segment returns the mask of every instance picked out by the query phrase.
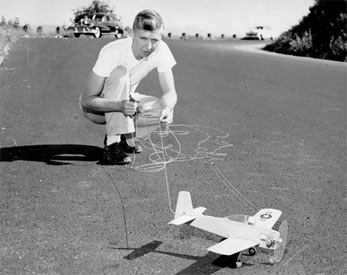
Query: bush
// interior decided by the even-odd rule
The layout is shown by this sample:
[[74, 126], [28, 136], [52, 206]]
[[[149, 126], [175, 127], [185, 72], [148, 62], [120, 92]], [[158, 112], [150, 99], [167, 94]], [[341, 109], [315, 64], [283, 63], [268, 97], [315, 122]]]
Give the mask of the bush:
[[290, 44], [289, 42], [290, 48], [294, 55], [295, 54], [302, 56], [309, 56], [309, 52], [312, 47], [312, 36], [310, 32], [305, 32], [302, 37], [295, 35], [295, 39], [290, 39]]
[[[330, 45], [331, 53], [331, 58], [328, 59], [333, 59], [336, 57], [341, 57], [341, 60], [339, 61], [343, 61], [347, 62], [347, 48], [346, 39], [341, 38], [343, 37], [338, 37], [336, 40], [332, 41]], [[344, 60], [343, 58], [344, 56]]]
[[6, 26], [1, 26], [0, 29], [0, 56], [6, 56], [7, 54], [8, 49], [9, 45], [10, 45], [16, 41], [19, 37], [23, 35], [23, 31], [17, 28]]
[[278, 39], [264, 48], [265, 50], [288, 54], [303, 56], [308, 56], [316, 58], [320, 58], [341, 61], [347, 61], [347, 27], [347, 0], [317, 0], [314, 6], [310, 8], [310, 13], [302, 19], [300, 23], [281, 35]]

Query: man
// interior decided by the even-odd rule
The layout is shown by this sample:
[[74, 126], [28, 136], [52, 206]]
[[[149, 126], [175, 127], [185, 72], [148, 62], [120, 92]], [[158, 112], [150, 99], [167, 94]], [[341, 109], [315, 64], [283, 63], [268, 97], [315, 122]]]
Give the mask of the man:
[[[142, 148], [135, 144], [135, 137], [142, 138], [158, 127], [160, 123], [165, 125], [171, 123], [173, 119], [173, 109], [177, 101], [177, 97], [172, 69], [176, 62], [166, 43], [162, 41], [163, 23], [161, 16], [154, 10], [144, 10], [136, 16], [133, 26], [133, 38], [122, 39], [110, 43], [103, 47], [90, 75], [83, 93], [80, 98], [80, 104], [85, 116], [96, 124], [106, 124], [106, 135], [104, 143], [104, 161], [111, 164], [125, 164], [131, 161], [128, 154], [141, 152]], [[141, 80], [153, 69], [157, 69], [159, 81], [163, 94], [160, 99], [152, 96], [148, 96], [135, 93], [136, 88]]]

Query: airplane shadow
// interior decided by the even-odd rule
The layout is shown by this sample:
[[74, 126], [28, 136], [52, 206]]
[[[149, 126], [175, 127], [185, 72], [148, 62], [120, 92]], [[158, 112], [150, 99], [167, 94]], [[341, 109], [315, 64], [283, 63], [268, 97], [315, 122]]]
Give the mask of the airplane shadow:
[[0, 162], [11, 162], [20, 160], [29, 161], [43, 162], [49, 165], [71, 165], [73, 161], [96, 161], [100, 163], [102, 162], [102, 155], [103, 149], [98, 147], [88, 145], [68, 144], [54, 144], [50, 145], [34, 145], [20, 146], [0, 148]]
[[184, 254], [165, 251], [157, 250], [157, 249], [162, 243], [161, 241], [155, 240], [138, 248], [132, 248], [116, 247], [110, 246], [109, 249], [126, 250], [132, 250], [131, 253], [123, 257], [124, 259], [129, 260], [133, 260], [140, 257], [150, 253], [157, 253], [180, 258], [191, 260], [196, 260], [193, 264], [175, 274], [176, 275], [190, 274], [194, 274], [209, 275], [214, 273], [221, 269], [226, 268], [236, 268], [237, 254], [229, 256], [220, 256], [213, 253], [209, 252], [204, 256], [196, 256]]

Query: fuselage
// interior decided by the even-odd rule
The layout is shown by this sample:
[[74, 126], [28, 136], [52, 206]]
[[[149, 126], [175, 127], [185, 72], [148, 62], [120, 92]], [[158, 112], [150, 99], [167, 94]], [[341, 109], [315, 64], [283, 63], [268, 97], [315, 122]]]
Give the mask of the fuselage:
[[205, 215], [200, 215], [193, 220], [190, 225], [195, 227], [215, 234], [221, 236], [225, 238], [230, 238], [245, 239], [253, 241], [259, 244], [260, 247], [268, 249], [274, 249], [275, 243], [280, 240], [280, 234], [276, 231], [268, 228], [260, 227], [255, 224], [251, 224], [234, 221], [227, 218], [216, 217]]

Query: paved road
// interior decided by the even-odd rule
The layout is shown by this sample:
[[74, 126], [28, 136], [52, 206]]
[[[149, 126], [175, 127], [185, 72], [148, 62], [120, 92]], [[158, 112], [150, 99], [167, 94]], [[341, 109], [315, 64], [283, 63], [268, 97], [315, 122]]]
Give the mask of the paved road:
[[[22, 39], [16, 43], [0, 71], [1, 119], [0, 251], [0, 274], [275, 274], [343, 274], [346, 266], [346, 81], [346, 64], [247, 52], [235, 49], [242, 42], [190, 41], [168, 41], [178, 62], [174, 70], [179, 99], [175, 112], [175, 123], [165, 135], [153, 134], [150, 140], [142, 141], [146, 149], [129, 167], [101, 165], [100, 160], [104, 129], [85, 120], [79, 112], [78, 97], [99, 50], [109, 39]], [[229, 259], [207, 252], [206, 248], [218, 241], [218, 237], [187, 226], [177, 227], [169, 226], [179, 189], [191, 191], [194, 205], [206, 206], [208, 214], [219, 216], [242, 213], [251, 215], [264, 206], [283, 210], [281, 219], [289, 222], [289, 240], [282, 263], [272, 266], [267, 264], [268, 253], [260, 251], [255, 257], [244, 256], [245, 265], [241, 270], [228, 266]], [[139, 91], [156, 95], [160, 94], [155, 72], [139, 86]]]

